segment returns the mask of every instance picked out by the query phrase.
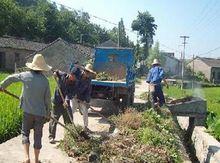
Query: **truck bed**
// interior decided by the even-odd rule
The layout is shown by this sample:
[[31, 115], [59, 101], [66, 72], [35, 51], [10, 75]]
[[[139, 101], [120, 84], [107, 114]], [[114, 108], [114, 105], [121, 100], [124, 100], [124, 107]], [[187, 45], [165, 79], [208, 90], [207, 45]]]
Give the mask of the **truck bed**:
[[104, 86], [115, 87], [128, 87], [127, 83], [125, 82], [127, 81], [120, 81], [122, 80], [118, 81], [103, 81], [95, 80], [96, 79], [92, 80], [91, 84], [94, 85]]

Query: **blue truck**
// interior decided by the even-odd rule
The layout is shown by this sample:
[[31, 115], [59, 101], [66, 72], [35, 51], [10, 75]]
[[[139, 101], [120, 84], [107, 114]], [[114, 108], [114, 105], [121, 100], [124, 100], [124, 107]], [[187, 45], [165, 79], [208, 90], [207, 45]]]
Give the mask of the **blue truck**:
[[111, 112], [118, 113], [119, 110], [125, 108], [130, 105], [134, 103], [135, 81], [134, 60], [133, 49], [131, 48], [106, 47], [95, 47], [94, 62], [93, 69], [98, 73], [103, 72], [107, 73], [113, 80], [110, 81], [92, 80], [92, 92], [91, 96], [93, 100], [97, 100], [103, 105], [98, 107], [104, 107], [105, 112]]

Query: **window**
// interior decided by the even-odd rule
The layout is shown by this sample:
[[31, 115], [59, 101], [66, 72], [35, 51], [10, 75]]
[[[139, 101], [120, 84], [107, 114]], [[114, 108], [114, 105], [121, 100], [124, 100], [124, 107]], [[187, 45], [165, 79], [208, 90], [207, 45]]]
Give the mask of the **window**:
[[5, 68], [5, 53], [4, 52], [0, 52], [0, 68]]
[[19, 63], [20, 59], [20, 54], [19, 53], [15, 53], [15, 62], [18, 63]]

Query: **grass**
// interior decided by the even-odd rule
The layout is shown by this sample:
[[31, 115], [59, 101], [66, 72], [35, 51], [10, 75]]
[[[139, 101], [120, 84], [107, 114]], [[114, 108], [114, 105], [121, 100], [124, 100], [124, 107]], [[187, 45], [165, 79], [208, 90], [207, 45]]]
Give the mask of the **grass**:
[[[18, 108], [19, 104], [19, 101], [3, 93], [0, 93], [0, 99], [2, 99], [0, 102], [0, 143], [12, 137], [17, 135], [20, 131], [22, 117], [22, 113], [21, 109]], [[17, 84], [13, 84], [7, 88], [7, 90], [19, 96], [19, 95], [21, 91], [21, 84], [19, 83], [15, 83]], [[1, 81], [9, 74], [5, 73], [2, 73], [0, 76], [0, 81]]]
[[135, 111], [139, 108], [129, 109], [125, 112], [126, 113], [116, 116], [110, 118], [116, 125], [119, 130], [119, 135], [112, 137], [92, 138], [88, 140], [79, 140], [72, 136], [68, 132], [66, 133], [63, 141], [61, 141], [60, 147], [66, 151], [69, 156], [74, 157], [81, 161], [87, 161], [88, 155], [92, 152], [97, 154], [100, 162], [182, 162], [181, 155], [179, 151], [179, 147], [176, 127], [170, 116], [166, 116], [162, 114], [158, 114], [152, 109], [142, 112]]
[[[0, 92], [0, 137], [0, 143], [1, 143], [19, 134], [21, 129], [22, 115], [22, 111], [19, 107], [19, 101], [16, 99], [6, 94]], [[14, 83], [7, 88], [7, 90], [14, 94], [18, 96], [20, 96], [22, 85], [22, 83]], [[55, 87], [56, 84], [53, 79], [49, 79], [51, 89], [51, 93], [53, 94]], [[1, 81], [10, 74], [6, 73], [0, 73], [0, 81]]]
[[170, 89], [164, 89], [164, 93], [168, 95], [170, 97], [178, 98], [188, 96], [186, 95], [191, 95], [198, 96], [203, 98], [207, 101], [208, 115], [206, 125], [207, 123], [207, 131], [211, 133], [216, 139], [220, 140], [220, 95], [220, 88], [218, 87], [210, 87], [206, 88], [194, 89], [193, 91], [189, 89], [182, 90], [176, 87], [172, 86], [171, 85]]

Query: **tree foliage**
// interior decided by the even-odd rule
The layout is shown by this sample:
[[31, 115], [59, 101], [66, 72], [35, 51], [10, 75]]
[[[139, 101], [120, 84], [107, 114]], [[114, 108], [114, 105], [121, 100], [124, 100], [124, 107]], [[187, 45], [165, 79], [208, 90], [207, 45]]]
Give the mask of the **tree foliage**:
[[[111, 30], [107, 30], [103, 28], [98, 25], [91, 22], [89, 14], [85, 12], [81, 12], [74, 10], [69, 10], [62, 6], [58, 8], [55, 3], [51, 3], [46, 0], [2, 0], [0, 3], [0, 36], [7, 35], [26, 38], [27, 40], [38, 41], [47, 43], [51, 42], [60, 37], [69, 42], [76, 43], [82, 43], [92, 45], [97, 45], [101, 43], [110, 39], [117, 42], [118, 34], [118, 27], [116, 27]], [[119, 26], [121, 33], [120, 42], [121, 40], [121, 46], [128, 46], [133, 45], [126, 34], [122, 18], [119, 24]]]
[[150, 68], [154, 59], [158, 59], [160, 62], [162, 67], [165, 63], [166, 59], [162, 54], [160, 51], [159, 46], [159, 42], [156, 42], [154, 47], [151, 47], [149, 50], [149, 55], [147, 59], [147, 64], [148, 68]]
[[144, 12], [138, 12], [137, 20], [136, 18], [132, 23], [132, 29], [136, 31], [138, 31], [139, 35], [141, 36], [141, 40], [140, 40], [144, 45], [144, 61], [147, 58], [149, 53], [148, 52], [149, 46], [150, 48], [153, 43], [153, 37], [155, 34], [155, 30], [157, 29], [157, 25], [155, 23], [154, 17], [152, 17], [148, 11]]

